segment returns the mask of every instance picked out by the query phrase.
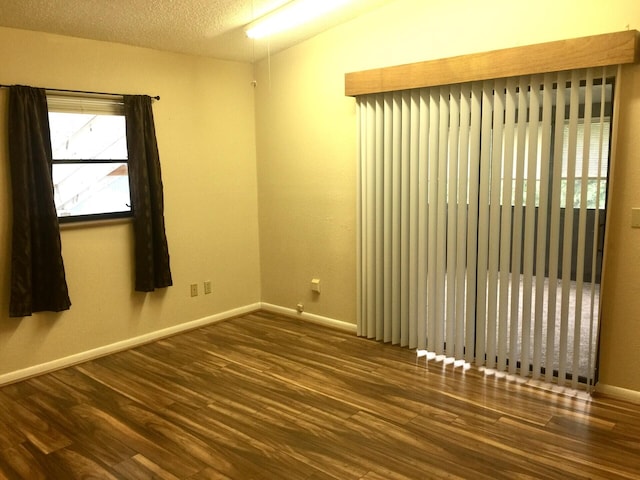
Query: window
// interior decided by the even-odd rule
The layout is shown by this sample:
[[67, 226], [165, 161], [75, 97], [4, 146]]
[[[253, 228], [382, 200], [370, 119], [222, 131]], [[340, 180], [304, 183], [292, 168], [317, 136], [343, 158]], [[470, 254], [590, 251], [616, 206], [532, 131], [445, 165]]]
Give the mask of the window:
[[[594, 105], [586, 136], [585, 131], [584, 106], [585, 86], [580, 86], [580, 97], [579, 118], [575, 128], [574, 170], [571, 175], [574, 179], [573, 198], [567, 201], [569, 157], [570, 123], [567, 115], [565, 119], [562, 132], [562, 138], [556, 138], [555, 124], [551, 125], [549, 131], [552, 138], [548, 148], [552, 159], [555, 152], [555, 142], [562, 141], [560, 188], [560, 203], [563, 208], [580, 208], [583, 182], [583, 173], [588, 174], [584, 182], [586, 197], [585, 205], [587, 209], [602, 209], [606, 198], [610, 132], [611, 126], [611, 100], [613, 93], [613, 82], [610, 77], [603, 88], [599, 82], [593, 86]], [[531, 125], [527, 122], [526, 127], [524, 167], [525, 177], [522, 181], [523, 204], [527, 203], [527, 189], [530, 183], [534, 191], [535, 205], [539, 207], [541, 186], [541, 165], [543, 153], [542, 128], [538, 128], [537, 135], [535, 179], [528, 180], [530, 136]], [[517, 173], [515, 163], [512, 172], [512, 180], [505, 179], [502, 172], [501, 195], [501, 204], [506, 203], [502, 197], [504, 181], [509, 181], [512, 185], [511, 204], [516, 205], [516, 183]], [[601, 119], [600, 104], [597, 100], [602, 96], [604, 100], [604, 109]], [[514, 139], [513, 154], [517, 151], [517, 138]], [[547, 192], [551, 196], [551, 186]]]
[[52, 172], [56, 209], [60, 222], [131, 216], [127, 158], [126, 127], [122, 97], [47, 93], [53, 160]]
[[[610, 129], [610, 117], [605, 117], [603, 121], [595, 120], [590, 123], [591, 134], [585, 141], [585, 129], [584, 120], [580, 120], [577, 126], [577, 138], [576, 142], [573, 202], [568, 203], [575, 208], [581, 208], [581, 192], [585, 142], [588, 142], [588, 174], [586, 190], [586, 208], [590, 209], [603, 208], [606, 196], [608, 160]], [[569, 120], [564, 124], [563, 141], [560, 203], [565, 209], [567, 205], [566, 193], [567, 188], [569, 145]], [[535, 205], [539, 207], [540, 183], [541, 172], [540, 168], [542, 141], [542, 132], [538, 130], [536, 173], [535, 183], [531, 182], [535, 191]], [[516, 171], [514, 166], [513, 173], [511, 204], [515, 206], [516, 192]], [[528, 181], [525, 177], [523, 181], [523, 204], [526, 203]], [[524, 158], [524, 172], [528, 172], [528, 157]], [[528, 151], [529, 136], [527, 131], [525, 152]], [[502, 197], [500, 203], [504, 203]]]
[[[610, 129], [610, 118], [605, 117], [603, 122], [595, 121], [590, 123], [591, 135], [585, 140], [585, 128], [584, 121], [580, 121], [577, 126], [577, 146], [575, 154], [574, 197], [572, 202], [566, 199], [568, 174], [567, 170], [568, 164], [566, 160], [569, 155], [569, 122], [567, 121], [564, 127], [563, 146], [563, 155], [561, 189], [561, 205], [568, 207], [580, 208], [581, 202], [581, 195], [582, 175], [586, 167], [588, 177], [586, 181], [586, 205], [588, 209], [604, 208], [606, 197], [606, 191]], [[585, 162], [584, 155], [584, 142], [588, 142], [587, 146], [588, 154], [587, 165], [583, 167]]]

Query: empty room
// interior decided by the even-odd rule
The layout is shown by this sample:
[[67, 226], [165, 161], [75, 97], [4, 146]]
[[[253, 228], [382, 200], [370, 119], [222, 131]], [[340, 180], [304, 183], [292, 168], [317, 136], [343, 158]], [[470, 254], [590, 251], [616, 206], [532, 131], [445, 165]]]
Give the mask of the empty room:
[[[640, 135], [640, 3], [635, 0], [587, 1], [425, 0], [116, 0], [24, 0], [0, 4], [0, 479], [387, 479], [640, 478]], [[281, 18], [292, 21], [279, 31], [271, 26]]]

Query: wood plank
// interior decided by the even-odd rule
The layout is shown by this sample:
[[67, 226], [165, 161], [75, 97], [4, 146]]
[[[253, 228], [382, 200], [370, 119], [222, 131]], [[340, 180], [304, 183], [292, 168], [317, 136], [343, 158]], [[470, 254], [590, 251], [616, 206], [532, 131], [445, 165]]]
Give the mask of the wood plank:
[[179, 478], [163, 469], [142, 455], [138, 454], [115, 466], [115, 470], [124, 478], [128, 480], [143, 480], [147, 479], [168, 480], [179, 480]]
[[45, 480], [49, 478], [47, 473], [46, 467], [38, 462], [38, 461], [29, 451], [25, 446], [28, 442], [12, 448], [0, 450], [0, 478], [15, 479]]
[[17, 401], [13, 401], [0, 391], [0, 421], [9, 428], [22, 435], [31, 443], [36, 446], [39, 450], [46, 454], [71, 445], [73, 441], [51, 425], [46, 419], [41, 418], [31, 412]]
[[24, 404], [26, 408], [39, 417], [45, 419], [53, 426], [69, 437], [73, 437], [75, 446], [81, 450], [88, 458], [96, 459], [102, 464], [112, 466], [135, 455], [136, 451], [123, 444], [119, 437], [110, 435], [103, 430], [95, 428], [93, 423], [79, 416], [71, 414], [71, 406], [65, 406], [57, 401], [55, 397], [43, 392], [43, 393], [29, 397]]
[[640, 406], [605, 398], [564, 395], [487, 374], [474, 368], [463, 370], [441, 362], [417, 360], [415, 352], [264, 312], [258, 312], [62, 370], [0, 388], [0, 478], [148, 478], [196, 480], [232, 480], [290, 478], [307, 480], [450, 479], [573, 478], [636, 479], [640, 460]]
[[483, 80], [533, 74], [621, 64], [634, 63], [638, 60], [638, 45], [639, 33], [635, 30], [625, 31], [491, 51], [427, 61], [349, 73], [345, 74], [345, 95], [353, 96]]

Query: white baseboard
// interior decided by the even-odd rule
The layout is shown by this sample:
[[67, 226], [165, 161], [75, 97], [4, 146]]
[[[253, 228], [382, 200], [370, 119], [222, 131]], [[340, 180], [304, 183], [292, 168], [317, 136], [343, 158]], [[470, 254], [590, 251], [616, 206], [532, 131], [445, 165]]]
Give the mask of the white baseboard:
[[180, 333], [205, 326], [262, 309], [266, 311], [304, 320], [350, 333], [356, 334], [356, 325], [346, 322], [304, 312], [299, 314], [296, 310], [265, 303], [255, 303], [206, 317], [142, 335], [90, 350], [11, 372], [0, 375], [0, 386], [12, 383], [95, 359], [107, 355], [132, 348]]
[[613, 398], [626, 401], [632, 403], [636, 404], [640, 404], [640, 392], [638, 391], [626, 389], [619, 387], [603, 384], [599, 382], [596, 386], [596, 392], [605, 395], [609, 396]]
[[34, 366], [0, 375], [0, 386], [71, 366], [110, 354], [125, 350], [180, 333], [222, 321], [231, 318], [259, 310], [262, 306], [259, 302], [192, 321], [177, 325], [97, 348]]
[[305, 312], [299, 312], [296, 310], [262, 302], [261, 304], [261, 308], [266, 311], [283, 315], [290, 317], [299, 319], [340, 330], [344, 332], [356, 334], [357, 328], [355, 324], [350, 323], [318, 315]]

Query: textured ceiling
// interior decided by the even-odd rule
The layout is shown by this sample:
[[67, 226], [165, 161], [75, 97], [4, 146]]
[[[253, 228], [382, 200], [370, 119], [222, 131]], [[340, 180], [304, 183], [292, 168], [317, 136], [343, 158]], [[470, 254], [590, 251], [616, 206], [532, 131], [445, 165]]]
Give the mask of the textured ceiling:
[[0, 0], [0, 26], [10, 27], [152, 48], [168, 51], [200, 55], [223, 59], [251, 62], [266, 56], [268, 52], [274, 53], [393, 0], [352, 0], [344, 7], [319, 20], [267, 40], [249, 40], [244, 33], [244, 26], [253, 20], [288, 2], [288, 0]]

